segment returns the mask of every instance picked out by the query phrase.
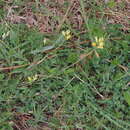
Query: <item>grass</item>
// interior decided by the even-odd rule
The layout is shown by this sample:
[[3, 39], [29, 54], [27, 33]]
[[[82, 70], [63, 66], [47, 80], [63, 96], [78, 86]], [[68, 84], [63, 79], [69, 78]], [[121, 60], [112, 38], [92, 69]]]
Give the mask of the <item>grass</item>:
[[[15, 0], [9, 3], [2, 0], [0, 3], [1, 8], [0, 11], [0, 91], [0, 130], [29, 130], [33, 129], [38, 130], [42, 129], [45, 130], [54, 129], [77, 130], [79, 129], [84, 130], [130, 130], [130, 83], [129, 44], [130, 40], [129, 33], [129, 24], [127, 10], [123, 16], [122, 10], [125, 10], [125, 1], [118, 4], [112, 0], [105, 4], [99, 1], [84, 1], [82, 0], [70, 3], [68, 0], [63, 3], [57, 3], [50, 0], [44, 4], [37, 0], [33, 2], [24, 1], [24, 2]], [[67, 30], [70, 30], [69, 34], [65, 34]], [[118, 7], [118, 11], [114, 10]], [[124, 22], [120, 22], [123, 18]], [[120, 19], [115, 18], [120, 17]]]

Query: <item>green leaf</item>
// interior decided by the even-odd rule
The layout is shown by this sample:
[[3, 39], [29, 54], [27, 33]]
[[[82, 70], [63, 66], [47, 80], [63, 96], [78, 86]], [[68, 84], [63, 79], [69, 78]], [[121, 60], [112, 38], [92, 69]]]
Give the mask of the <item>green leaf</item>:
[[110, 8], [114, 8], [116, 5], [115, 1], [113, 0], [112, 0], [108, 2], [108, 7]]
[[69, 63], [73, 63], [77, 61], [78, 59], [77, 54], [75, 53], [70, 53], [67, 60]]
[[49, 50], [53, 49], [55, 47], [52, 45], [48, 46], [46, 46], [42, 48], [38, 49], [35, 50], [30, 53], [32, 54], [36, 54], [42, 52], [42, 53]]
[[4, 74], [0, 74], [0, 80], [3, 80], [5, 76]]
[[126, 101], [130, 107], [130, 92], [126, 91], [128, 92], [124, 92], [123, 96], [124, 95], [125, 102]]
[[18, 32], [16, 32], [12, 30], [10, 32], [10, 39], [11, 43], [16, 44], [20, 41], [19, 40]]

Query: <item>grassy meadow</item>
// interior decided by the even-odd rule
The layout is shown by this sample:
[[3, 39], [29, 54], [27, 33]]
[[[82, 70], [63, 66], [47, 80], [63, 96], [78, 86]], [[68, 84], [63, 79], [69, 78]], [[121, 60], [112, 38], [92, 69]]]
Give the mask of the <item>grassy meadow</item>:
[[130, 54], [130, 16], [129, 1], [125, 0], [119, 0], [117, 1], [111, 0], [42, 0], [0, 0], [0, 130], [130, 130]]

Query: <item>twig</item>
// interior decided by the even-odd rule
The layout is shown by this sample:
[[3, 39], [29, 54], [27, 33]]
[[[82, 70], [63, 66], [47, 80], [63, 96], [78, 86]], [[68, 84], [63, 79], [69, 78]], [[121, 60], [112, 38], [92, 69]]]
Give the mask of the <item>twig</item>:
[[24, 67], [30, 64], [23, 64], [25, 65], [12, 66], [8, 67], [4, 67], [0, 68], [0, 71], [9, 70], [11, 70]]
[[[126, 72], [128, 71], [128, 68], [125, 66], [119, 64], [117, 65], [121, 68]], [[108, 61], [110, 63], [112, 62], [108, 59], [105, 60]]]
[[37, 65], [41, 63], [47, 58], [48, 58], [48, 56], [47, 54], [44, 58], [39, 61], [31, 63], [32, 64], [27, 64], [14, 66], [6, 67], [2, 67], [1, 66], [0, 71], [11, 70], [21, 68], [27, 66], [29, 66], [29, 68], [33, 66], [33, 65]]

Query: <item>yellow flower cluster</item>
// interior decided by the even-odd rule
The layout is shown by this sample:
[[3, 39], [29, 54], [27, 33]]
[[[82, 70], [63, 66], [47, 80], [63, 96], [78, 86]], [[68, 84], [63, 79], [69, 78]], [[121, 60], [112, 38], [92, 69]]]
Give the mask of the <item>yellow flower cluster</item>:
[[104, 38], [102, 37], [99, 38], [95, 37], [95, 42], [91, 42], [93, 43], [91, 44], [94, 48], [95, 47], [103, 49], [104, 47]]
[[29, 77], [31, 76], [27, 77], [29, 83], [31, 83], [37, 80], [38, 79], [38, 75], [37, 74], [31, 77]]
[[65, 38], [67, 40], [71, 39], [72, 36], [70, 30], [66, 30], [68, 31], [62, 31], [62, 34]]

